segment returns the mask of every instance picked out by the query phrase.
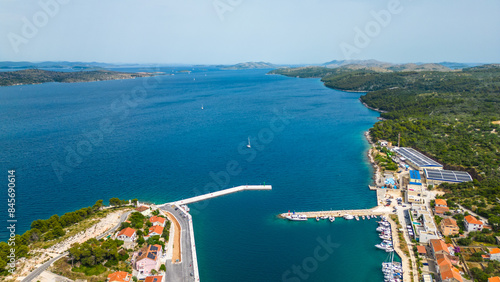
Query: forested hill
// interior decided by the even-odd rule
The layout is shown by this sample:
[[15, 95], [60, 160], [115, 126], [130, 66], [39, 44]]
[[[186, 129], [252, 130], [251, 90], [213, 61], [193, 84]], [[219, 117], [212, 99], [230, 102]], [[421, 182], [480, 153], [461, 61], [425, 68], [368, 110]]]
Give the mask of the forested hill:
[[91, 71], [63, 72], [41, 70], [39, 69], [25, 69], [27, 70], [14, 71], [0, 72], [0, 86], [4, 86], [28, 84], [37, 84], [51, 82], [62, 82], [66, 83], [77, 82], [84, 82], [108, 80], [127, 79], [139, 77], [146, 77], [158, 74], [146, 73], [130, 73], [110, 71], [105, 70]]
[[453, 207], [458, 203], [471, 210], [487, 218], [496, 236], [500, 236], [500, 162], [500, 65], [485, 65], [461, 70], [447, 71], [431, 71], [379, 72], [368, 69], [349, 70], [344, 68], [309, 67], [290, 69], [277, 69], [270, 73], [295, 77], [320, 77], [327, 87], [342, 90], [368, 92], [359, 98], [368, 106], [386, 111], [380, 115], [387, 120], [377, 122], [369, 131], [374, 140], [384, 139], [396, 143], [400, 132], [401, 146], [412, 147], [444, 164], [445, 169], [465, 170], [471, 173], [475, 181], [461, 184], [442, 184], [439, 188], [448, 192], [444, 196], [448, 201], [448, 206]]
[[477, 181], [476, 186], [485, 188], [474, 190], [476, 194], [491, 196], [496, 203], [496, 196], [500, 194], [500, 65], [485, 65], [476, 67], [450, 71], [437, 71], [379, 72], [367, 69], [355, 70], [348, 70], [340, 68], [309, 67], [290, 69], [277, 69], [270, 73], [295, 77], [320, 77], [327, 87], [342, 90], [368, 92], [360, 98], [368, 106], [386, 111], [380, 115], [386, 119], [376, 123], [370, 132], [374, 140], [385, 139], [396, 143], [399, 132], [401, 136], [401, 145], [416, 148], [450, 168], [469, 171]]

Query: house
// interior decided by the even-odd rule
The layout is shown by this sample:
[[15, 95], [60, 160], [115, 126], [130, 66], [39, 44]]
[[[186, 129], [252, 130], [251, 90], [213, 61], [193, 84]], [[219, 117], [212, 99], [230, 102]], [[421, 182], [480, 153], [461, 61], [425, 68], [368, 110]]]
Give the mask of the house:
[[443, 215], [448, 212], [450, 211], [448, 207], [436, 206], [434, 211], [436, 215]]
[[135, 261], [136, 270], [143, 275], [150, 275], [152, 270], [154, 269], [158, 271], [160, 264], [160, 258], [162, 254], [162, 245], [149, 245], [142, 249], [137, 253], [137, 257]]
[[153, 225], [154, 226], [158, 226], [165, 227], [166, 219], [162, 217], [154, 216], [152, 216], [149, 220]]
[[149, 207], [145, 206], [141, 206], [134, 209], [138, 212], [139, 212], [145, 216], [149, 216], [151, 213], [151, 209]]
[[163, 276], [149, 276], [147, 277], [146, 277], [144, 282], [163, 282]]
[[458, 258], [451, 256], [447, 254], [438, 253], [435, 256], [436, 271], [437, 270], [442, 282], [462, 282], [463, 280], [460, 274], [458, 269], [452, 265], [458, 263]]
[[440, 223], [439, 228], [441, 232], [444, 236], [448, 236], [458, 234], [459, 232], [459, 228], [456, 221], [452, 218], [444, 218]]
[[133, 281], [132, 279], [132, 275], [126, 272], [122, 271], [118, 271], [108, 275], [107, 280], [109, 282], [126, 282]]
[[490, 259], [493, 260], [500, 261], [500, 249], [498, 248], [492, 248], [494, 249], [489, 249]]
[[495, 277], [488, 278], [488, 282], [500, 282], [500, 277], [497, 276]]
[[483, 228], [484, 223], [481, 221], [477, 220], [474, 216], [470, 215], [466, 215], [465, 218], [464, 222], [465, 228], [468, 232], [475, 231], [481, 231]]
[[427, 252], [425, 246], [417, 246], [417, 250], [419, 255], [426, 255]]
[[116, 238], [125, 242], [130, 242], [135, 241], [136, 237], [137, 239], [136, 231], [135, 229], [128, 227], [123, 229], [117, 234]]
[[430, 239], [430, 244], [433, 256], [436, 257], [436, 255], [441, 254], [445, 255], [449, 255], [450, 253], [448, 246], [443, 240], [439, 239]]
[[438, 207], [447, 207], [447, 203], [446, 200], [442, 199], [436, 199], [435, 202], [435, 206]]
[[149, 233], [147, 234], [148, 235], [143, 237], [146, 239], [147, 239], [152, 236], [158, 235], [161, 236], [163, 232], [164, 228], [161, 226], [157, 225], [149, 228]]

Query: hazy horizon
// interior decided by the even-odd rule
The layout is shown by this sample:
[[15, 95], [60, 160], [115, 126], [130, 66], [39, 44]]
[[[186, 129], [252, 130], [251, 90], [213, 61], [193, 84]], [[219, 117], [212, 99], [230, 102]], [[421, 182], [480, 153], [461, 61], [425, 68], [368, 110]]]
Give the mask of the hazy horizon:
[[483, 63], [500, 62], [500, 38], [497, 34], [500, 27], [500, 1], [484, 1], [478, 2], [445, 0], [437, 2], [429, 1], [392, 0], [377, 1], [315, 0], [306, 2], [295, 0], [264, 1], [224, 0], [193, 1], [153, 0], [146, 2], [130, 0], [89, 1], [81, 2], [66, 0], [30, 0], [26, 1], [0, 0], [3, 9], [0, 13], [0, 33], [4, 37], [0, 42], [0, 61], [18, 61], [41, 62], [45, 61], [100, 62], [116, 64], [179, 64], [184, 65], [203, 64], [207, 65], [262, 61], [277, 64], [320, 64], [333, 60], [358, 59], [373, 59], [393, 63], [436, 63], [440, 62]]

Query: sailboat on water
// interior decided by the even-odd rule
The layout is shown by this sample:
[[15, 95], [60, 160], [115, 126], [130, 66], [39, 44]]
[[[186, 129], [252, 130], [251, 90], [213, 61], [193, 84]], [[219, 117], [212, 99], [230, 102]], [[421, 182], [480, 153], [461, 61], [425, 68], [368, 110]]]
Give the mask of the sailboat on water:
[[248, 141], [247, 148], [251, 148], [250, 137], [248, 137]]

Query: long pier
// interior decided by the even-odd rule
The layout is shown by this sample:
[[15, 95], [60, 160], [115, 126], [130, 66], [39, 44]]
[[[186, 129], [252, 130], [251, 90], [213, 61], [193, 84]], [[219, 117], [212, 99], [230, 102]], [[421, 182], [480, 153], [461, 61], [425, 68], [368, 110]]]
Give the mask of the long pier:
[[272, 190], [272, 186], [270, 185], [242, 185], [244, 186], [239, 186], [210, 193], [181, 200], [169, 203], [166, 204], [168, 204], [185, 205], [205, 200], [212, 198], [218, 197], [242, 191], [253, 190]]
[[[325, 216], [341, 217], [345, 215], [359, 216], [368, 215], [386, 215], [392, 213], [391, 208], [381, 206], [377, 206], [370, 209], [346, 210], [333, 210], [319, 211], [297, 212], [295, 210], [295, 214], [299, 214], [304, 215], [308, 218], [314, 218], [318, 217]], [[285, 218], [290, 213], [283, 213], [278, 216]]]

